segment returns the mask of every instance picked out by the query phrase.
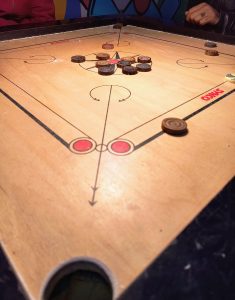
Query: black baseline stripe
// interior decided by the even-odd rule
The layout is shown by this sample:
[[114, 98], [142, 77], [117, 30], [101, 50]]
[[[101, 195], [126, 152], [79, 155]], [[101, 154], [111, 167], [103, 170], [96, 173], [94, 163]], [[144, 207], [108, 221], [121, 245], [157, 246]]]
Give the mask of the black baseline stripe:
[[[235, 92], [235, 89], [234, 89], [229, 92], [225, 94], [217, 99], [211, 102], [205, 106], [201, 108], [190, 114], [184, 118], [183, 119], [184, 121], [188, 120], [201, 112], [205, 110], [214, 104], [220, 101], [226, 97], [230, 95]], [[159, 132], [142, 142], [137, 145], [135, 145], [134, 150], [134, 151], [137, 150], [142, 147], [149, 143], [155, 139], [163, 135], [164, 133], [163, 131], [159, 131]]]
[[[4, 49], [0, 49], [0, 52], [6, 52], [12, 50], [24, 49], [27, 48], [39, 46], [56, 43], [60, 43], [60, 42], [73, 40], [87, 38], [96, 36], [109, 35], [114, 35], [114, 33], [110, 32], [106, 32], [104, 33], [100, 33], [88, 35], [81, 36], [79, 37], [67, 38], [59, 40], [47, 42], [31, 44], [29, 45], [16, 47], [12, 48]], [[45, 37], [45, 36], [46, 35], [42, 36]], [[62, 34], [64, 33], [63, 31]]]
[[57, 134], [51, 129], [46, 125], [30, 112], [15, 100], [9, 95], [1, 89], [0, 88], [0, 93], [3, 95], [17, 107], [22, 111], [34, 121], [49, 133], [62, 144], [67, 148], [69, 148], [69, 143], [68, 143]]
[[235, 92], [235, 89], [232, 90], [227, 93], [223, 95], [217, 99], [209, 103], [205, 106], [197, 110], [184, 118], [182, 119], [186, 121], [187, 120], [198, 114], [204, 110], [208, 108], [214, 104], [220, 101], [226, 97], [230, 95]]
[[[132, 33], [132, 31], [130, 34], [141, 37], [148, 38], [153, 40], [157, 40], [162, 41], [169, 43], [183, 46], [196, 49], [205, 50], [205, 48], [196, 46], [194, 46], [187, 44], [182, 43], [168, 40], [155, 37], [147, 36], [143, 34]], [[235, 55], [222, 52], [218, 52], [221, 54], [228, 56], [235, 57]]]
[[202, 94], [197, 95], [182, 103], [174, 107], [163, 113], [162, 113], [151, 119], [126, 132], [114, 139], [119, 139], [128, 134], [136, 130], [137, 130], [142, 127], [149, 123], [150, 123], [155, 120], [175, 110], [180, 107], [181, 107], [186, 104], [196, 99], [202, 95], [203, 95], [208, 92], [223, 85], [226, 81], [217, 85], [212, 88], [208, 89], [208, 90], [201, 93]]
[[41, 101], [28, 92], [17, 84], [2, 74], [0, 72], [0, 76], [1, 76], [7, 80], [9, 82], [22, 91], [36, 101], [41, 105], [58, 117], [68, 124], [72, 127], [79, 131], [87, 137], [92, 139], [91, 137], [76, 126], [63, 117], [46, 105]]
[[164, 134], [164, 133], [163, 131], [159, 131], [159, 132], [147, 139], [139, 144], [134, 146], [134, 151], [137, 150], [142, 147], [151, 142], [157, 138]]

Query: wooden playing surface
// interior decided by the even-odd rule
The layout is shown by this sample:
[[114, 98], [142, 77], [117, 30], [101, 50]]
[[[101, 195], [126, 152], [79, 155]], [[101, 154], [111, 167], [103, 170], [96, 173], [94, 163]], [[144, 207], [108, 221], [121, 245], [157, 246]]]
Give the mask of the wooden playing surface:
[[[119, 31], [108, 26], [45, 36], [0, 42], [0, 130], [1, 134], [0, 153], [0, 236], [1, 244], [29, 296], [33, 299], [39, 299], [44, 285], [50, 273], [66, 261], [79, 257], [90, 257], [103, 263], [111, 271], [115, 289], [115, 297], [121, 294], [218, 193], [235, 174], [235, 84], [225, 80], [226, 73], [235, 73], [235, 46], [218, 43], [219, 56], [213, 57], [204, 55], [204, 40], [197, 39], [129, 26], [123, 28], [118, 46]], [[118, 68], [113, 76], [100, 76], [95, 67], [95, 55], [99, 52], [109, 52], [112, 58], [145, 55], [152, 57], [152, 71], [131, 76], [122, 75]], [[178, 117], [187, 120], [189, 131], [187, 135], [180, 137], [170, 136], [162, 132], [161, 123], [165, 117]], [[71, 55], [85, 54], [87, 61], [80, 64], [70, 63]], [[78, 151], [80, 140], [92, 147], [86, 153]], [[102, 50], [102, 44], [106, 42], [114, 42], [115, 50]]]

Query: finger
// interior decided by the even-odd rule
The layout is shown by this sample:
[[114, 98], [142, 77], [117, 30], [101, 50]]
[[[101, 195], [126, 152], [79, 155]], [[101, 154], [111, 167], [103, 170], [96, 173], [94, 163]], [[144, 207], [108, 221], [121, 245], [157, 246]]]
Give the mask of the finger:
[[195, 17], [200, 16], [200, 15], [205, 13], [205, 8], [199, 8], [196, 10], [192, 11], [188, 11], [188, 13], [186, 17], [186, 20], [189, 22], [194, 22]]
[[213, 25], [218, 23], [219, 21], [219, 14], [215, 9], [208, 5], [205, 5], [205, 6], [198, 9], [193, 12], [188, 11], [186, 17], [186, 21], [190, 22], [194, 24], [200, 25], [211, 24]]
[[216, 10], [211, 7], [207, 7], [204, 11], [201, 12], [201, 16], [200, 21], [198, 17], [196, 20], [197, 24], [203, 25], [208, 24], [213, 24], [211, 25], [218, 23], [219, 19], [219, 14]]
[[208, 4], [204, 2], [200, 4], [193, 7], [188, 10], [188, 14], [189, 12], [190, 14], [196, 12], [198, 10], [203, 9], [208, 6]]
[[204, 12], [200, 10], [198, 11], [197, 11], [187, 16], [187, 21], [191, 22], [192, 23], [198, 24], [199, 23], [201, 19], [205, 17], [205, 12]]
[[190, 20], [188, 21], [191, 22], [195, 24], [200, 24], [201, 19], [205, 18], [206, 17], [207, 17], [212, 20], [214, 15], [213, 11], [212, 11], [210, 6], [205, 6], [207, 7], [203, 8], [200, 9], [188, 16], [186, 17]]
[[203, 26], [210, 23], [210, 18], [207, 16], [204, 17], [200, 19], [198, 24], [202, 26]]

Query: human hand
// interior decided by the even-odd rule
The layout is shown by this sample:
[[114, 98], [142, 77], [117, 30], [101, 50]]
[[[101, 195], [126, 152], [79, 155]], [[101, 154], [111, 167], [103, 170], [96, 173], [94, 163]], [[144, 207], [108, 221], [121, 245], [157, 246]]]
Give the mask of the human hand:
[[208, 4], [204, 2], [200, 4], [193, 7], [186, 12], [186, 20], [191, 23], [202, 26], [208, 24], [215, 25], [219, 22], [220, 16], [218, 11]]

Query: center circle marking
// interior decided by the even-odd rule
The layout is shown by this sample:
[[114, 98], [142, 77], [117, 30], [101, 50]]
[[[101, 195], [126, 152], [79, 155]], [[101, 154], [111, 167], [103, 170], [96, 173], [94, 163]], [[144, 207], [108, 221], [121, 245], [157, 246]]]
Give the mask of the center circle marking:
[[100, 144], [96, 146], [96, 150], [100, 152], [104, 152], [107, 151], [107, 145], [103, 144]]

